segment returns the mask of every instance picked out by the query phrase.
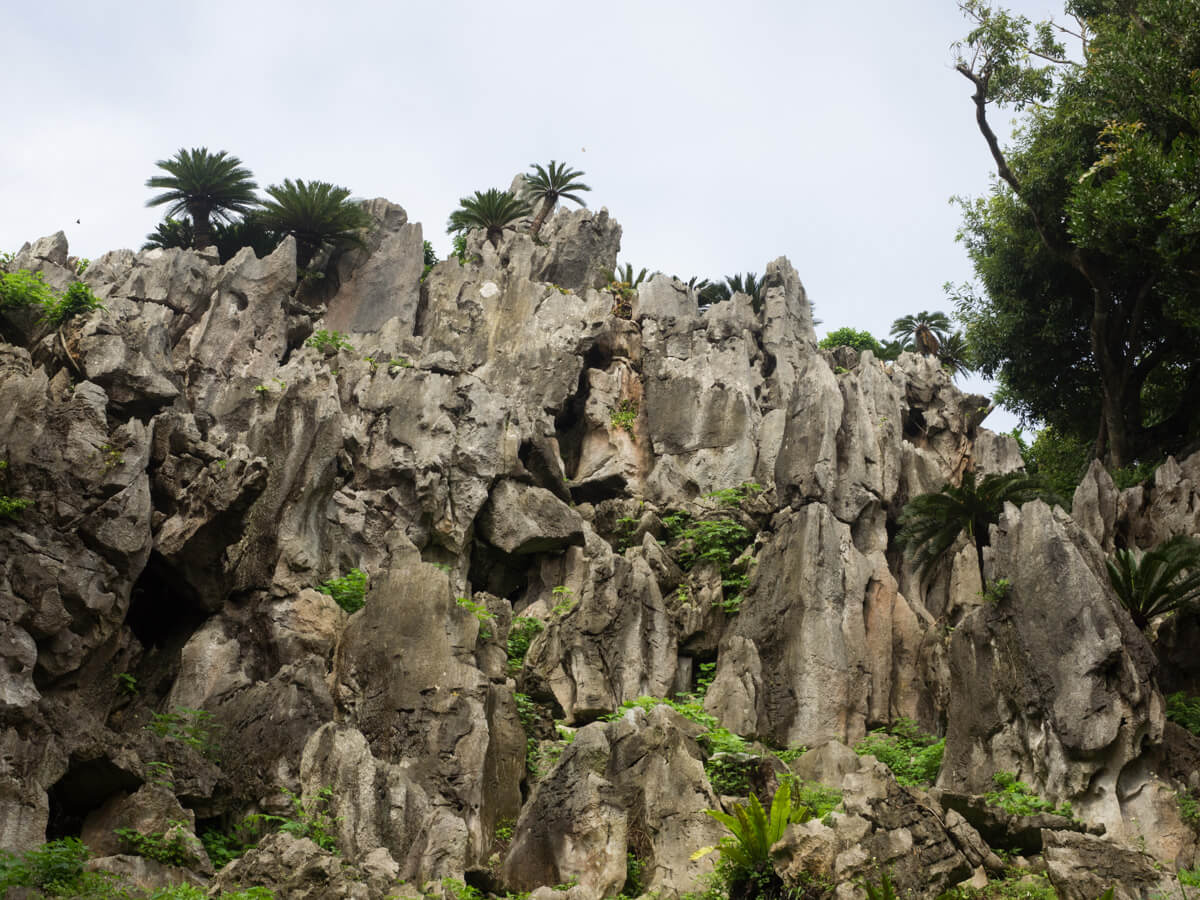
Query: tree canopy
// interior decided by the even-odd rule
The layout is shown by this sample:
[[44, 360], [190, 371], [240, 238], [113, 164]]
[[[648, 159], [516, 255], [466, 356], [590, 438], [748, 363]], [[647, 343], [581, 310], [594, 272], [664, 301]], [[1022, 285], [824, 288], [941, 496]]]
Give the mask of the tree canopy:
[[147, 201], [147, 206], [169, 205], [167, 217], [189, 216], [192, 222], [193, 244], [197, 249], [211, 245], [213, 238], [211, 219], [230, 221], [233, 214], [245, 214], [257, 205], [256, 185], [249, 170], [244, 168], [240, 159], [223, 151], [212, 153], [203, 147], [179, 150], [171, 159], [157, 161], [156, 166], [169, 174], [154, 176], [147, 180], [146, 187], [165, 190]]
[[[1195, 0], [1068, 0], [1068, 25], [1035, 23], [979, 0], [959, 3], [974, 27], [958, 48], [957, 71], [972, 83], [976, 123], [992, 155], [998, 178], [988, 196], [964, 202], [964, 239], [980, 284], [958, 290], [958, 314], [966, 323], [971, 355], [984, 375], [1000, 379], [1000, 399], [1027, 421], [1047, 422], [1064, 435], [1088, 439], [1112, 467], [1187, 447], [1200, 433], [1200, 169], [1200, 23]], [[994, 106], [1027, 112], [1010, 146], [1002, 147], [988, 117]]]

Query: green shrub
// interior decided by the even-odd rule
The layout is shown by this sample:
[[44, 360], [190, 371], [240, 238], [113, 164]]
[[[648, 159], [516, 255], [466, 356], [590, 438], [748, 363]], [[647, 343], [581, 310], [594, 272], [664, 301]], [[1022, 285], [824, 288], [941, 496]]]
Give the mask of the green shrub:
[[485, 641], [491, 639], [491, 630], [487, 623], [495, 619], [495, 615], [487, 609], [485, 604], [474, 601], [467, 597], [457, 597], [456, 601], [457, 605], [465, 609], [473, 615], [479, 623], [478, 638]]
[[634, 427], [639, 411], [639, 407], [637, 401], [630, 399], [624, 399], [619, 404], [610, 414], [610, 424], [615, 429], [624, 429], [631, 437], [635, 436]]
[[166, 832], [144, 834], [132, 828], [118, 828], [113, 831], [128, 851], [133, 854], [170, 866], [187, 867], [193, 864], [197, 858], [194, 846], [189, 842], [187, 834], [182, 829], [176, 828], [168, 839]]
[[526, 655], [533, 638], [544, 629], [543, 623], [538, 619], [530, 617], [514, 617], [509, 631], [507, 643], [507, 654], [510, 668], [519, 669]]
[[1176, 692], [1166, 696], [1166, 715], [1168, 719], [1180, 725], [1195, 734], [1200, 736], [1200, 697], [1190, 697], [1184, 692]]
[[749, 581], [744, 562], [734, 565], [754, 537], [750, 531], [735, 520], [728, 518], [708, 518], [696, 520], [688, 512], [674, 512], [664, 516], [663, 521], [672, 544], [676, 545], [675, 558], [685, 571], [690, 571], [700, 561], [710, 561], [716, 565], [722, 578], [723, 596], [722, 604], [728, 614], [735, 614], [740, 606], [741, 594]]
[[106, 880], [97, 881], [84, 871], [84, 864], [89, 857], [88, 849], [78, 838], [70, 837], [49, 842], [19, 855], [0, 850], [0, 897], [6, 893], [8, 888], [29, 887], [55, 898], [83, 894], [86, 887], [102, 887]]
[[956, 887], [941, 895], [942, 900], [1058, 900], [1059, 895], [1044, 874], [1033, 874], [1017, 870], [1009, 877], [992, 880], [983, 888]]
[[365, 604], [365, 593], [367, 585], [367, 576], [362, 570], [355, 568], [343, 576], [331, 579], [315, 588], [320, 592], [329, 596], [346, 612], [352, 614], [363, 608]]
[[32, 501], [24, 498], [15, 498], [4, 494], [0, 494], [0, 519], [17, 519], [23, 511], [32, 505]]
[[994, 774], [992, 779], [998, 789], [984, 795], [985, 802], [1012, 815], [1029, 816], [1045, 813], [1072, 818], [1073, 812], [1070, 803], [1065, 803], [1058, 807], [1037, 795], [1029, 785], [1017, 780], [1014, 773], [1002, 771]]
[[1200, 887], [1200, 868], [1195, 869], [1181, 869], [1176, 873], [1180, 884], [1189, 887]]
[[41, 272], [33, 273], [25, 270], [9, 273], [0, 273], [0, 308], [17, 308], [35, 306], [44, 307], [54, 301], [53, 291], [45, 282]]
[[890, 728], [874, 730], [856, 744], [853, 750], [860, 755], [871, 755], [888, 767], [901, 785], [912, 786], [930, 786], [936, 778], [941, 766], [945, 742], [922, 732], [914, 721], [901, 717]]
[[104, 307], [86, 284], [78, 281], [72, 283], [62, 295], [48, 303], [43, 304], [43, 321], [54, 327], [59, 326], [77, 315]]
[[827, 334], [818, 344], [819, 348], [831, 350], [843, 346], [849, 347], [857, 351], [870, 350], [878, 358], [882, 358], [882, 348], [878, 340], [866, 330], [861, 331], [848, 327], [843, 327]]
[[345, 338], [341, 332], [336, 331], [330, 332], [323, 329], [317, 331], [305, 340], [304, 346], [316, 349], [325, 355], [335, 355], [342, 350], [353, 352], [354, 348]]
[[1195, 831], [1200, 832], [1200, 804], [1192, 792], [1185, 790], [1174, 793], [1181, 819]]
[[145, 727], [159, 736], [180, 742], [194, 749], [206, 757], [215, 758], [217, 747], [213, 733], [214, 727], [213, 714], [205, 710], [182, 707], [174, 707], [170, 712], [153, 714], [151, 722]]

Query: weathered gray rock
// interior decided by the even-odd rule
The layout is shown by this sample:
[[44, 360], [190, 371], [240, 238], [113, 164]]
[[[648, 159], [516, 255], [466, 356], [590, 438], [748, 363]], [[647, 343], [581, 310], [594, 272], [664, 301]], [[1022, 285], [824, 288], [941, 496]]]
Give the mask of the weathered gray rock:
[[517, 555], [560, 551], [568, 546], [583, 544], [583, 522], [573, 510], [549, 491], [505, 479], [497, 483], [480, 515], [478, 524], [480, 536], [504, 552]]
[[1064, 513], [1036, 500], [1019, 510], [1009, 505], [993, 533], [992, 580], [1004, 576], [1011, 583], [1006, 597], [997, 604], [977, 608], [952, 635], [950, 649], [951, 676], [958, 689], [951, 694], [945, 759], [938, 784], [954, 790], [981, 793], [990, 789], [993, 772], [1012, 771], [1052, 802], [1070, 801], [1084, 821], [1101, 823], [1120, 838], [1129, 830], [1121, 807], [1133, 788], [1123, 774], [1147, 743], [1158, 742], [1162, 733], [1162, 702], [1150, 678], [1153, 662], [1149, 647], [1111, 595], [1097, 547]]
[[790, 826], [783, 839], [771, 849], [776, 871], [788, 886], [799, 886], [812, 876], [847, 885], [864, 877], [874, 880], [880, 868], [887, 871], [898, 893], [911, 892], [911, 896], [934, 897], [971, 875], [972, 865], [945, 824], [943, 814], [927, 794], [898, 785], [884, 765], [868, 760], [860, 770], [846, 775], [843, 782], [845, 814], [834, 814], [832, 827], [816, 821]]
[[626, 880], [626, 853], [634, 853], [641, 861], [643, 891], [696, 891], [704, 874], [712, 869], [711, 859], [691, 860], [696, 847], [716, 843], [723, 829], [703, 811], [717, 805], [704, 773], [702, 755], [694, 739], [700, 729], [664, 705], [647, 712], [635, 708], [613, 724], [596, 723], [580, 730], [552, 772], [539, 783], [517, 822], [512, 844], [501, 871], [506, 883], [521, 891], [578, 878], [579, 900], [597, 900], [618, 894]]
[[424, 266], [422, 229], [420, 224], [409, 223], [404, 209], [381, 198], [375, 198], [364, 205], [374, 224], [368, 234], [365, 247], [345, 254], [338, 264], [339, 289], [330, 301], [322, 323], [326, 330], [357, 334], [379, 331], [389, 319], [398, 318], [403, 332], [412, 335], [420, 294], [420, 281]]
[[1160, 868], [1152, 857], [1130, 848], [1120, 847], [1093, 836], [1069, 832], [1047, 830], [1043, 836], [1044, 852], [1048, 876], [1059, 896], [1067, 900], [1092, 900], [1112, 888], [1115, 900], [1139, 900], [1151, 896], [1181, 896], [1181, 889], [1175, 879]]
[[336, 897], [352, 900], [375, 900], [382, 896], [382, 892], [372, 892], [365, 880], [365, 874], [348, 870], [333, 852], [323, 850], [310, 840], [284, 833], [276, 833], [265, 838], [254, 848], [222, 869], [212, 883], [211, 888], [218, 892], [230, 892], [256, 886], [266, 887], [278, 895], [301, 900], [321, 900]]

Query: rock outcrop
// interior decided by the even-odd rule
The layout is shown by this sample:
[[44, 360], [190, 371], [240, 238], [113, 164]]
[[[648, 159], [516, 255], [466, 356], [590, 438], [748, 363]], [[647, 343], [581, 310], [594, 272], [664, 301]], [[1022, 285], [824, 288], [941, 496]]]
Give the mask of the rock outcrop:
[[[817, 747], [809, 767], [845, 791], [833, 819], [793, 827], [776, 854], [776, 873], [789, 884], [805, 873], [849, 883], [886, 867], [902, 885], [927, 894], [998, 869], [989, 843], [961, 816], [843, 747], [903, 717], [947, 739], [940, 787], [979, 796], [999, 770], [1012, 771], [1053, 802], [1069, 801], [1093, 834], [1047, 830], [1043, 859], [1059, 889], [1082, 897], [1095, 885], [1079, 874], [1110, 848], [1122, 871], [1192, 863], [1196, 840], [1181, 818], [1174, 792], [1193, 788], [1158, 686], [1200, 688], [1190, 643], [1198, 624], [1184, 615], [1158, 629], [1155, 648], [1133, 626], [1106, 584], [1104, 553], [1200, 531], [1200, 455], [1160, 467], [1152, 484], [1121, 491], [1095, 466], [1076, 492], [1073, 517], [1037, 502], [1007, 509], [986, 550], [989, 580], [1009, 583], [998, 603], [984, 600], [973, 548], [962, 539], [942, 565], [921, 576], [893, 543], [898, 517], [909, 499], [975, 473], [1010, 472], [1022, 464], [1014, 439], [982, 429], [988, 399], [960, 392], [935, 360], [907, 353], [891, 364], [849, 350], [819, 351], [805, 288], [786, 258], [768, 263], [761, 292], [701, 309], [687, 285], [656, 273], [627, 306], [605, 288], [621, 235], [607, 211], [559, 211], [539, 235], [508, 231], [497, 246], [472, 233], [465, 254], [423, 272], [422, 231], [398, 205], [375, 199], [366, 247], [328, 261], [324, 280], [297, 271], [292, 238], [261, 259], [247, 248], [222, 265], [211, 251], [115, 251], [91, 262], [82, 278], [104, 305], [51, 331], [18, 309], [0, 311], [0, 495], [30, 501], [0, 525], [0, 845], [19, 850], [70, 834], [114, 860], [113, 827], [196, 836], [258, 814], [300, 821], [216, 873], [213, 888], [265, 885], [291, 897], [379, 897], [449, 878], [492, 891], [569, 889], [580, 900], [633, 891], [672, 894], [698, 889], [714, 858], [692, 856], [725, 832], [704, 810], [734, 802], [713, 790], [713, 727], [743, 736], [755, 765], [774, 772], [766, 748]], [[38, 271], [60, 290], [78, 277], [62, 234], [25, 246], [8, 266]], [[690, 694], [689, 718], [664, 705], [621, 711], [630, 700]], [[299, 834], [319, 809], [342, 856]]]

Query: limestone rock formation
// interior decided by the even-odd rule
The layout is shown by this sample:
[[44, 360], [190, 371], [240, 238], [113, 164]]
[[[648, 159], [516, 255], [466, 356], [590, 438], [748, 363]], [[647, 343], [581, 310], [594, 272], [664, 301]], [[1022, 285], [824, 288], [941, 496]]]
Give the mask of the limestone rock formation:
[[[780, 878], [823, 872], [846, 897], [874, 859], [926, 895], [999, 868], [989, 843], [963, 816], [848, 749], [869, 731], [906, 718], [947, 739], [940, 786], [977, 799], [1000, 769], [1015, 773], [1052, 802], [1071, 801], [1085, 831], [1046, 830], [1041, 862], [1068, 896], [1100, 885], [1081, 874], [1099, 857], [1124, 861], [1108, 875], [1193, 864], [1196, 840], [1180, 814], [1175, 792], [1198, 789], [1196, 739], [1164, 719], [1162, 688], [1200, 690], [1192, 646], [1198, 620], [1181, 614], [1148, 639], [1134, 628], [1106, 585], [1104, 554], [1200, 531], [1200, 455], [1161, 466], [1152, 483], [1121, 491], [1096, 467], [1076, 492], [1072, 517], [1039, 503], [1007, 509], [987, 548], [989, 580], [1008, 579], [1008, 594], [991, 605], [965, 538], [934, 571], [920, 575], [892, 541], [907, 501], [974, 472], [1009, 472], [1021, 465], [1015, 441], [982, 428], [990, 401], [960, 392], [934, 359], [907, 354], [891, 364], [845, 350], [819, 351], [801, 277], [784, 257], [767, 264], [758, 306], [744, 294], [702, 310], [686, 285], [657, 273], [639, 287], [632, 309], [606, 288], [622, 232], [606, 210], [558, 211], [535, 240], [518, 228], [493, 247], [479, 232], [468, 236], [465, 261], [442, 260], [423, 277], [422, 231], [398, 205], [373, 199], [365, 248], [318, 261], [326, 277], [297, 271], [292, 238], [261, 259], [247, 248], [222, 265], [210, 250], [111, 251], [81, 276], [104, 305], [51, 330], [17, 308], [0, 311], [0, 495], [29, 502], [0, 525], [0, 845], [23, 851], [51, 838], [82, 834], [106, 865], [149, 880], [170, 878], [116, 854], [112, 828], [227, 832], [247, 816], [293, 822], [214, 874], [209, 887], [267, 885], [281, 896], [385, 898], [451, 880], [486, 890], [589, 900], [636, 890], [670, 896], [699, 888], [724, 829], [704, 811], [732, 801], [714, 791], [714, 741], [740, 734], [751, 788], [765, 801], [782, 775], [771, 752], [813, 747], [793, 769], [846, 792], [831, 820], [792, 827], [774, 859]], [[61, 233], [24, 246], [11, 262], [62, 289], [78, 276]], [[330, 824], [325, 847], [301, 835], [317, 815]], [[644, 697], [690, 697], [682, 708], [626, 703]]]

